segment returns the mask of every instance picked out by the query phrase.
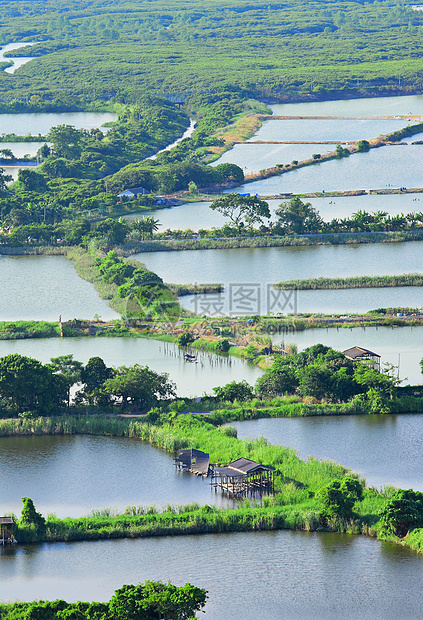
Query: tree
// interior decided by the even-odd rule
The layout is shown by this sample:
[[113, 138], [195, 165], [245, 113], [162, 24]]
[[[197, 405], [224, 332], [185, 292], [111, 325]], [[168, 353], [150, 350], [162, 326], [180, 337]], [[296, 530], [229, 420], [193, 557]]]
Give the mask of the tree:
[[323, 225], [323, 221], [318, 212], [310, 203], [303, 203], [299, 197], [294, 197], [288, 202], [282, 203], [275, 213], [277, 217], [275, 231], [283, 234], [288, 233], [302, 234], [319, 232]]
[[242, 169], [235, 164], [227, 163], [222, 163], [215, 166], [214, 170], [221, 178], [222, 182], [231, 181], [235, 182], [238, 184], [242, 184], [244, 181], [244, 173]]
[[125, 221], [121, 220], [116, 220], [111, 218], [107, 218], [107, 219], [100, 222], [96, 228], [96, 232], [100, 233], [105, 239], [107, 244], [112, 246], [119, 245], [123, 243], [127, 235], [129, 230], [128, 225]]
[[45, 519], [40, 513], [36, 511], [33, 501], [27, 497], [22, 497], [23, 506], [19, 523], [19, 528], [29, 530], [36, 539], [42, 538], [45, 533], [46, 527], [46, 523]]
[[150, 238], [154, 235], [152, 234], [157, 231], [160, 225], [158, 220], [157, 220], [152, 216], [146, 216], [134, 221], [130, 224], [131, 229], [139, 233], [139, 234], [144, 241], [147, 234]]
[[192, 333], [188, 332], [184, 332], [178, 337], [177, 342], [179, 346], [183, 346], [184, 347], [193, 342], [194, 341], [194, 337]]
[[344, 519], [350, 519], [354, 517], [353, 507], [356, 502], [362, 500], [363, 496], [363, 484], [356, 478], [347, 477], [347, 478], [334, 480], [320, 489], [316, 495], [321, 504], [322, 510], [322, 516], [327, 519], [337, 518]]
[[370, 150], [370, 143], [366, 140], [362, 139], [364, 140], [359, 140], [357, 144], [357, 152], [366, 152]]
[[47, 414], [55, 406], [60, 406], [66, 402], [66, 387], [61, 378], [55, 376], [49, 367], [34, 359], [18, 354], [10, 354], [0, 359], [0, 396], [11, 408], [20, 413], [28, 411]]
[[174, 383], [170, 381], [167, 373], [158, 373], [152, 370], [147, 366], [142, 367], [137, 364], [131, 367], [122, 366], [113, 370], [113, 376], [105, 381], [103, 385], [102, 391], [109, 396], [119, 400], [123, 407], [129, 405], [133, 408], [139, 410], [157, 405], [160, 400], [172, 398], [176, 395], [176, 387]]
[[257, 198], [258, 197], [244, 196], [237, 194], [229, 194], [214, 201], [210, 206], [211, 209], [219, 211], [223, 216], [227, 217], [239, 230], [246, 224], [250, 226], [263, 223], [263, 218], [270, 219], [271, 216], [268, 203]]
[[50, 367], [53, 373], [58, 374], [64, 378], [67, 389], [68, 408], [70, 404], [70, 391], [72, 386], [81, 380], [81, 373], [83, 366], [81, 362], [74, 360], [72, 354], [51, 358]]
[[279, 362], [279, 358], [276, 358], [271, 369], [267, 370], [257, 381], [254, 388], [260, 397], [270, 397], [283, 395], [287, 393], [294, 393], [298, 385], [298, 380], [296, 374], [295, 369], [286, 364]]
[[12, 181], [13, 179], [11, 175], [9, 175], [5, 174], [5, 170], [4, 168], [0, 168], [0, 196], [3, 196], [7, 194], [8, 190], [8, 183]]
[[410, 529], [423, 526], [423, 493], [414, 491], [412, 489], [406, 490], [401, 489], [396, 491], [392, 498], [380, 512], [381, 521], [384, 527], [389, 533], [393, 533], [397, 536], [404, 537]]
[[83, 138], [83, 132], [70, 125], [64, 124], [51, 128], [47, 136], [47, 140], [52, 143], [52, 147], [57, 156], [67, 159], [77, 159], [81, 154], [81, 145]]
[[81, 369], [81, 380], [85, 385], [84, 392], [83, 392], [89, 403], [98, 404], [105, 401], [104, 397], [101, 393], [101, 389], [105, 381], [110, 378], [112, 374], [112, 370], [106, 366], [103, 360], [99, 357], [91, 357], [84, 368]]
[[202, 609], [206, 603], [207, 593], [205, 589], [198, 588], [188, 583], [181, 587], [177, 587], [170, 583], [166, 584], [160, 581], [147, 581], [143, 584], [137, 585], [124, 585], [116, 591], [109, 604], [109, 610], [111, 617], [115, 620], [187, 620], [194, 617], [196, 612]]
[[214, 387], [213, 390], [215, 393], [218, 400], [234, 402], [236, 400], [240, 401], [249, 400], [253, 398], [254, 394], [253, 388], [244, 380], [240, 382], [233, 381], [227, 385], [223, 386]]
[[316, 363], [316, 364], [305, 366], [299, 373], [299, 393], [304, 396], [309, 396], [320, 400], [326, 397], [330, 397], [332, 394], [332, 372], [326, 365]]
[[42, 175], [34, 171], [29, 169], [25, 169], [21, 168], [18, 172], [18, 180], [24, 189], [26, 191], [45, 192], [47, 187], [45, 179]]

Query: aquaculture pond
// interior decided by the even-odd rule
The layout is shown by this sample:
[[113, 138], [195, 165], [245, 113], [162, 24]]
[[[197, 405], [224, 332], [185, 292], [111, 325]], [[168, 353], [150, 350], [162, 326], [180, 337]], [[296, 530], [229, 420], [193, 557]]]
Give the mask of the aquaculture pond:
[[389, 145], [363, 153], [357, 153], [347, 157], [332, 160], [301, 168], [291, 170], [280, 175], [263, 180], [245, 184], [239, 187], [239, 192], [264, 195], [287, 193], [342, 191], [380, 189], [405, 187], [410, 188], [421, 188], [423, 184], [423, 176], [421, 171], [422, 145], [405, 145]]
[[[318, 211], [324, 220], [330, 221], [334, 218], [345, 218], [350, 217], [359, 210], [366, 211], [370, 213], [382, 211], [392, 215], [423, 211], [423, 194], [403, 194], [367, 194], [356, 196], [322, 197], [305, 197], [301, 200], [309, 203]], [[214, 227], [221, 227], [229, 220], [215, 210], [210, 209], [211, 202], [189, 202], [179, 206], [129, 215], [125, 218], [130, 221], [139, 219], [145, 216], [152, 216], [159, 221], [159, 233], [167, 229], [176, 230], [183, 230], [190, 229], [196, 232], [200, 229], [210, 229]], [[288, 200], [280, 198], [267, 200], [272, 214], [283, 203]], [[273, 214], [272, 220], [276, 219]]]
[[301, 116], [352, 117], [377, 117], [396, 116], [400, 115], [411, 119], [413, 115], [423, 116], [423, 95], [412, 95], [408, 96], [356, 98], [352, 99], [289, 104], [280, 104], [272, 105], [272, 110], [275, 115]]
[[0, 304], [0, 321], [27, 320], [44, 320], [51, 321], [58, 320], [60, 315], [64, 321], [76, 318], [92, 319], [96, 314], [105, 319], [114, 319], [120, 316], [108, 305], [107, 301], [100, 298], [92, 284], [80, 278], [77, 274], [71, 261], [61, 256], [8, 256], [0, 254], [0, 283], [1, 287]]
[[368, 485], [377, 487], [392, 486], [423, 491], [423, 482], [421, 476], [423, 464], [423, 416], [418, 414], [400, 414], [394, 415], [328, 416], [317, 417], [265, 419], [232, 423], [237, 429], [239, 438], [265, 436], [272, 444], [282, 444], [296, 449], [300, 458], [306, 459], [310, 457], [340, 462], [364, 476]]
[[8, 547], [0, 551], [0, 579], [4, 598], [11, 600], [51, 599], [62, 598], [69, 601], [84, 600], [109, 600], [115, 589], [129, 583], [137, 583], [148, 579], [170, 581], [178, 585], [188, 582], [207, 589], [209, 597], [205, 610], [208, 620], [255, 620], [260, 617], [269, 620], [288, 618], [292, 620], [337, 620], [343, 617], [353, 620], [416, 620], [423, 615], [423, 605], [420, 588], [423, 577], [423, 559], [415, 553], [391, 543], [382, 543], [374, 539], [340, 534], [322, 534], [288, 531], [258, 532], [75, 543], [47, 544], [14, 548]]
[[216, 250], [191, 251], [145, 253], [133, 255], [166, 280], [181, 283], [192, 282], [204, 284], [209, 283], [222, 283], [226, 290], [220, 295], [189, 296], [181, 298], [181, 304], [198, 314], [214, 315], [223, 314], [254, 314], [310, 312], [349, 314], [364, 312], [381, 307], [421, 307], [423, 303], [422, 287], [410, 287], [305, 291], [276, 293], [272, 285], [282, 280], [324, 277], [343, 277], [365, 275], [387, 275], [423, 271], [422, 242], [329, 246], [307, 246], [263, 248], [245, 248]]
[[178, 396], [200, 397], [205, 393], [213, 394], [213, 387], [225, 384], [233, 380], [240, 381], [245, 378], [249, 383], [254, 383], [261, 373], [257, 366], [239, 359], [192, 351], [198, 361], [192, 362], [184, 361], [184, 351], [175, 345], [150, 339], [138, 338], [98, 337], [34, 339], [6, 341], [0, 341], [0, 356], [16, 353], [32, 357], [46, 363], [53, 357], [70, 354], [76, 359], [86, 364], [90, 357], [100, 356], [108, 366], [128, 366], [136, 364], [147, 365], [157, 372], [168, 372], [171, 380], [176, 382]]
[[46, 516], [53, 512], [59, 517], [77, 517], [89, 514], [93, 510], [107, 509], [121, 513], [130, 505], [155, 506], [161, 509], [169, 504], [174, 505], [196, 502], [201, 504], [232, 505], [233, 502], [211, 488], [210, 481], [176, 469], [171, 455], [137, 439], [88, 435], [3, 437], [0, 440], [0, 467], [2, 474], [2, 491], [0, 499], [0, 514], [11, 511], [19, 515], [22, 508], [21, 497], [30, 496], [36, 504], [39, 511]]

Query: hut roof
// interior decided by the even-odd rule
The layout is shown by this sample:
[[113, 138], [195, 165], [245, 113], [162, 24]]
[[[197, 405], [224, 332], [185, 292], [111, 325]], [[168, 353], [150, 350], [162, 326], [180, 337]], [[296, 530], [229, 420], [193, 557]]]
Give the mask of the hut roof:
[[239, 458], [234, 461], [230, 462], [227, 466], [223, 467], [215, 468], [215, 472], [217, 472], [222, 475], [227, 476], [233, 477], [246, 476], [256, 472], [263, 471], [272, 471], [275, 469], [273, 467], [264, 465], [245, 458]]
[[202, 474], [207, 475], [209, 470], [210, 460], [209, 454], [195, 449], [182, 449], [177, 452], [176, 460], [183, 465], [183, 467], [190, 470], [194, 473]]
[[10, 524], [14, 524], [14, 520], [13, 517], [9, 516], [4, 516], [0, 517], [0, 525]]
[[343, 353], [347, 358], [352, 360], [362, 358], [375, 357], [380, 358], [380, 355], [370, 350], [357, 346], [355, 346], [343, 351]]

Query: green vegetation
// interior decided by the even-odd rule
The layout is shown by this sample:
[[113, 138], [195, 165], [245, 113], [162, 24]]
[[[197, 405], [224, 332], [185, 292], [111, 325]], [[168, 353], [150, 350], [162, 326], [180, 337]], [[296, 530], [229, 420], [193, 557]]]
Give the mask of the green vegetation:
[[123, 411], [131, 410], [137, 412], [156, 405], [162, 400], [167, 400], [175, 397], [175, 386], [168, 378], [168, 373], [158, 374], [147, 366], [143, 367], [137, 364], [131, 367], [108, 368], [100, 357], [92, 357], [85, 366], [70, 355], [66, 355], [51, 359], [51, 363], [43, 365], [37, 360], [18, 354], [11, 354], [0, 358], [0, 413], [3, 417], [18, 416], [22, 418], [32, 418], [38, 415], [50, 413], [54, 410], [59, 411], [70, 406], [70, 390], [75, 385], [82, 385], [75, 398], [76, 405], [108, 407], [112, 410], [114, 406]]
[[2, 16], [2, 41], [23, 40], [41, 41], [33, 46], [13, 53], [37, 57], [13, 75], [1, 74], [0, 93], [6, 100], [2, 109], [18, 111], [31, 105], [35, 109], [79, 109], [83, 106], [100, 107], [107, 100], [135, 99], [142, 92], [160, 92], [181, 100], [194, 91], [207, 91], [211, 87], [222, 90], [226, 86], [244, 89], [249, 94], [296, 98], [305, 97], [314, 98], [356, 94], [381, 94], [418, 89], [422, 48], [419, 34], [423, 17], [406, 4], [366, 3], [346, 1], [302, 4], [296, 0], [280, 5], [228, 1], [223, 5], [210, 0], [199, 6], [190, 1], [136, 5], [121, 1], [92, 8], [76, 2], [21, 6], [17, 12], [14, 1], [4, 1]]
[[343, 278], [325, 278], [321, 277], [313, 279], [284, 281], [278, 283], [273, 286], [278, 289], [318, 290], [358, 288], [376, 288], [387, 287], [410, 286], [423, 286], [423, 274], [407, 274], [387, 276], [362, 276]]
[[[118, 515], [109, 510], [94, 512], [88, 517], [59, 519], [52, 515], [43, 522], [31, 503], [30, 517], [17, 521], [16, 537], [20, 542], [85, 540], [238, 531], [292, 529], [348, 531], [387, 537], [386, 528], [397, 523], [390, 517], [392, 501], [402, 492], [388, 488], [381, 492], [364, 487], [363, 482], [343, 466], [329, 461], [320, 461], [311, 457], [305, 462], [297, 457], [294, 450], [283, 446], [273, 446], [263, 439], [239, 441], [231, 428], [215, 428], [204, 418], [188, 415], [172, 416], [167, 420], [156, 421], [153, 425], [135, 420], [112, 419], [101, 416], [53, 418], [14, 421], [8, 420], [0, 421], [0, 435], [14, 434], [19, 424], [19, 433], [35, 434], [88, 433], [136, 437], [171, 452], [184, 447], [192, 447], [209, 452], [212, 463], [226, 463], [241, 456], [276, 467], [275, 496], [263, 498], [260, 502], [241, 501], [235, 509], [221, 509], [209, 506], [169, 506], [160, 512], [155, 507], [129, 506], [123, 514]], [[421, 494], [415, 494], [413, 501], [418, 502]], [[415, 518], [410, 527], [420, 522]]]
[[[52, 323], [44, 321], [17, 321], [15, 322], [0, 322], [0, 340], [15, 340], [29, 338], [47, 338], [60, 336], [60, 329], [57, 323]], [[71, 328], [65, 330], [68, 337], [72, 332]]]
[[160, 581], [146, 581], [142, 584], [134, 585], [124, 585], [115, 591], [114, 595], [108, 603], [88, 602], [67, 603], [63, 600], [0, 604], [0, 620], [34, 620], [38, 618], [45, 620], [58, 620], [68, 618], [83, 620], [125, 620], [188, 620], [204, 607], [207, 597], [207, 591], [187, 583], [181, 587], [177, 587], [170, 583], [165, 584]]

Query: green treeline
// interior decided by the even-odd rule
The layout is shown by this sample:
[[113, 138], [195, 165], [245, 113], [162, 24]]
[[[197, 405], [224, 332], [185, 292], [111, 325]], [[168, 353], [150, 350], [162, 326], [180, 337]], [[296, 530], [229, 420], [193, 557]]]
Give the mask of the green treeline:
[[77, 384], [80, 388], [74, 399], [74, 405], [88, 407], [92, 406], [112, 410], [114, 402], [120, 410], [146, 411], [164, 401], [175, 398], [175, 386], [166, 373], [157, 373], [146, 366], [135, 365], [130, 367], [109, 368], [100, 357], [91, 357], [85, 366], [70, 354], [52, 358], [49, 363], [43, 364], [37, 360], [15, 353], [0, 358], [0, 417], [10, 417], [31, 418], [54, 411], [69, 411], [71, 388]]
[[[419, 399], [396, 398], [396, 387], [398, 383], [390, 367], [380, 372], [370, 363], [354, 362], [341, 353], [318, 343], [301, 352], [288, 355], [274, 354], [274, 362], [257, 381], [254, 388], [243, 381], [213, 388], [214, 396], [208, 397], [207, 404], [212, 412], [210, 421], [219, 424], [230, 420], [272, 416], [317, 415], [336, 413], [386, 413], [421, 409]], [[148, 412], [148, 420], [166, 420], [168, 415], [173, 417], [186, 407], [186, 401], [176, 401], [176, 387], [166, 373], [159, 374], [144, 366], [108, 368], [101, 358], [92, 356], [85, 366], [70, 355], [53, 358], [46, 364], [19, 354], [11, 354], [0, 358], [0, 411], [3, 417], [33, 418], [44, 412], [61, 411], [69, 413], [71, 388], [80, 387], [74, 398], [73, 407], [92, 407], [111, 412]], [[253, 360], [264, 354], [264, 349], [251, 343], [241, 352], [244, 357]], [[206, 341], [195, 339], [187, 332], [179, 337], [178, 344], [201, 348]], [[227, 339], [219, 339], [212, 344], [215, 352], [227, 352], [230, 346]], [[225, 404], [238, 402], [238, 410], [231, 407], [225, 412]], [[276, 400], [291, 394], [294, 398]]]
[[273, 286], [278, 289], [318, 290], [357, 288], [376, 288], [387, 287], [410, 286], [423, 286], [423, 274], [412, 273], [412, 274], [395, 275], [387, 276], [362, 276], [343, 278], [327, 278], [321, 277], [312, 279], [284, 281], [278, 283]]
[[84, 602], [68, 603], [63, 600], [48, 601], [20, 602], [5, 604], [0, 603], [0, 620], [34, 620], [38, 618], [44, 620], [62, 620], [66, 619], [81, 620], [188, 620], [204, 607], [207, 597], [207, 591], [187, 583], [183, 586], [177, 587], [170, 583], [165, 584], [160, 581], [147, 581], [142, 584], [134, 585], [124, 585], [115, 591], [114, 595], [107, 603], [93, 602]]
[[[19, 169], [17, 182], [7, 185], [11, 178], [0, 168], [0, 215], [2, 219], [2, 240], [12, 245], [31, 242], [54, 243], [65, 238], [68, 244], [79, 243], [82, 235], [96, 226], [90, 226], [107, 213], [119, 211], [119, 193], [126, 189], [143, 188], [135, 203], [135, 207], [157, 205], [156, 194], [187, 190], [190, 184], [203, 187], [243, 183], [244, 177], [242, 169], [232, 164], [221, 164], [215, 167], [207, 166], [203, 160], [221, 140], [210, 135], [217, 128], [229, 123], [237, 113], [245, 113], [254, 103], [245, 102], [238, 94], [221, 93], [213, 97], [198, 97], [195, 101], [199, 114], [196, 131], [170, 151], [159, 153], [154, 160], [148, 158], [183, 134], [188, 124], [187, 114], [163, 98], [140, 96], [135, 105], [119, 106], [119, 119], [106, 134], [101, 129], [79, 130], [70, 125], [62, 125], [52, 128], [46, 137], [51, 145], [43, 144], [36, 155], [43, 163], [35, 169]], [[83, 232], [79, 236], [72, 233], [75, 228]], [[123, 211], [128, 203], [123, 203]]]

